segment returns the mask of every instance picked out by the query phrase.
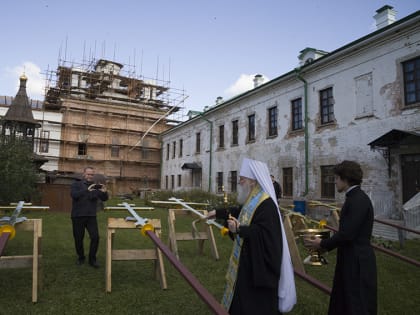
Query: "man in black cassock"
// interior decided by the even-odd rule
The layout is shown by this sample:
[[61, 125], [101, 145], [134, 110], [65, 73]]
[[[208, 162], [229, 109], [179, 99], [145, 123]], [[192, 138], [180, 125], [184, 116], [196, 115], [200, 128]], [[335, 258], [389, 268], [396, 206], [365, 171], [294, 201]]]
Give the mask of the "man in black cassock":
[[346, 198], [340, 213], [339, 231], [328, 239], [305, 239], [305, 244], [317, 249], [331, 250], [337, 247], [337, 260], [328, 313], [330, 315], [367, 315], [377, 314], [377, 278], [375, 253], [370, 243], [372, 231], [374, 215], [373, 207], [370, 199], [360, 187], [363, 175], [360, 165], [352, 161], [344, 161], [333, 168], [336, 176], [336, 187], [339, 192], [346, 192]]
[[277, 200], [281, 198], [282, 196], [282, 190], [280, 185], [275, 179], [273, 175], [270, 175], [271, 177], [272, 182], [274, 187], [275, 193]]
[[286, 238], [283, 229], [274, 190], [266, 164], [259, 161], [244, 159], [240, 172], [238, 202], [244, 206], [240, 208], [219, 209], [209, 213], [209, 217], [214, 217], [226, 220], [231, 235], [234, 242], [233, 248], [226, 277], [227, 283], [222, 301], [222, 305], [228, 310], [230, 315], [253, 315], [257, 314], [272, 315], [277, 315], [291, 310], [296, 302], [296, 296], [293, 270]]

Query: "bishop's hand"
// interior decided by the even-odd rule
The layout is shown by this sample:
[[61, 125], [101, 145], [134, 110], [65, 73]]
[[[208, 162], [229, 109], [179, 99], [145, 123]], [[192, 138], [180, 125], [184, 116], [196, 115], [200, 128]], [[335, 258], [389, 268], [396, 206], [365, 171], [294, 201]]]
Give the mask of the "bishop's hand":
[[240, 222], [234, 217], [230, 215], [227, 221], [228, 225], [228, 228], [230, 232], [234, 233], [238, 233], [239, 231], [240, 226]]

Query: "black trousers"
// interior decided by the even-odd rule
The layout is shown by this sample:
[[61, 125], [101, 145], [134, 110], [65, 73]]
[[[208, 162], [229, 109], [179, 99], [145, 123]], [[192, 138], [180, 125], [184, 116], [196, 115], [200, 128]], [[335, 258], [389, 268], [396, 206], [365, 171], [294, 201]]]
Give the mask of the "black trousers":
[[73, 233], [74, 239], [76, 252], [80, 260], [84, 260], [85, 258], [83, 242], [85, 233], [85, 229], [87, 230], [90, 238], [89, 259], [90, 263], [96, 262], [96, 254], [98, 249], [99, 241], [99, 234], [98, 229], [97, 220], [96, 216], [85, 216], [81, 217], [72, 217]]

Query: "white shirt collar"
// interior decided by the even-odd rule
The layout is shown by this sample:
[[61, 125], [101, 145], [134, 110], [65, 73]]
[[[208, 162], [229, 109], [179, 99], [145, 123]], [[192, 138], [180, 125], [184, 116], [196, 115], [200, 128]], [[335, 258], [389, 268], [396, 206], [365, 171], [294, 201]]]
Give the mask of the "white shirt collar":
[[352, 186], [351, 186], [346, 190], [346, 194], [356, 187], [360, 185], [354, 185]]

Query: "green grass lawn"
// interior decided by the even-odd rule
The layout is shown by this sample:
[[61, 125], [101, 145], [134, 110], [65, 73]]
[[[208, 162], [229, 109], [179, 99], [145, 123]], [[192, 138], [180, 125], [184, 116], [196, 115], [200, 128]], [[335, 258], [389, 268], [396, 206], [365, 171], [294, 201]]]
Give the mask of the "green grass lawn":
[[[114, 261], [112, 265], [112, 293], [105, 293], [105, 265], [106, 223], [108, 217], [123, 218], [129, 215], [128, 211], [98, 212], [98, 217], [101, 240], [97, 259], [102, 266], [98, 269], [93, 269], [89, 265], [77, 266], [72, 236], [70, 215], [66, 213], [36, 212], [22, 214], [29, 218], [41, 218], [43, 221], [41, 289], [38, 293], [38, 304], [31, 303], [31, 272], [30, 268], [20, 269], [0, 269], [0, 315], [15, 314], [213, 314], [173, 266], [164, 258], [168, 290], [162, 290], [159, 281], [155, 280], [152, 261]], [[420, 272], [419, 268], [384, 254], [377, 253], [378, 269], [378, 298], [379, 314], [420, 314]], [[220, 300], [223, 292], [225, 271], [232, 244], [229, 238], [223, 237], [215, 230], [216, 240], [220, 257], [219, 261], [213, 260], [207, 240], [203, 255], [197, 255], [197, 245], [195, 241], [178, 242], [180, 260], [185, 265], [216, 299]], [[296, 277], [298, 303], [290, 314], [295, 315], [326, 314], [329, 296]], [[153, 247], [152, 241], [135, 230], [118, 230], [115, 236], [114, 248], [136, 249]], [[32, 232], [19, 231], [14, 239], [9, 241], [3, 256], [20, 255], [32, 254]], [[335, 251], [326, 256], [329, 262], [325, 267], [306, 266], [307, 273], [331, 287], [335, 260]], [[162, 225], [162, 240], [167, 245], [167, 209], [157, 209], [153, 211], [138, 212], [143, 217], [161, 219]], [[406, 242], [404, 249], [400, 250], [398, 244], [393, 244], [393, 249], [409, 257], [420, 260], [420, 240]], [[191, 219], [177, 219], [177, 232], [186, 232], [191, 230]], [[89, 236], [85, 236], [85, 249], [87, 254]], [[301, 248], [302, 259], [306, 256], [305, 250]]]

